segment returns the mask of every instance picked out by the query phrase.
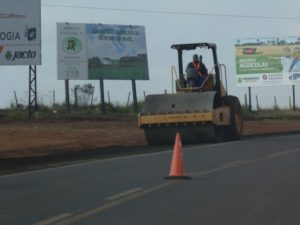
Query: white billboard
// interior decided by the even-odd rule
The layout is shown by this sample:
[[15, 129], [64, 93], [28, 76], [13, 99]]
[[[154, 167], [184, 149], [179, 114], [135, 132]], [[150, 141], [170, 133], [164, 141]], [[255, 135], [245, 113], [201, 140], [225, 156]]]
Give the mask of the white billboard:
[[85, 43], [86, 43], [85, 36], [86, 38], [85, 31], [85, 24], [79, 24], [75, 23], [71, 24], [67, 23], [57, 23], [57, 40], [58, 48], [57, 46], [58, 74], [58, 79], [81, 80], [88, 80], [88, 72], [87, 74], [88, 69], [87, 50]]
[[286, 85], [300, 84], [300, 37], [294, 36], [289, 37], [280, 37], [258, 38], [250, 38], [236, 39], [235, 49], [236, 57], [236, 68], [237, 76], [236, 80], [237, 86], [243, 87], [248, 86], [263, 86]]
[[57, 23], [57, 37], [58, 79], [83, 80], [115, 79], [122, 80], [149, 80], [145, 31], [145, 26], [121, 25], [93, 24], [63, 23]]
[[1, 0], [0, 15], [0, 65], [41, 65], [41, 0]]

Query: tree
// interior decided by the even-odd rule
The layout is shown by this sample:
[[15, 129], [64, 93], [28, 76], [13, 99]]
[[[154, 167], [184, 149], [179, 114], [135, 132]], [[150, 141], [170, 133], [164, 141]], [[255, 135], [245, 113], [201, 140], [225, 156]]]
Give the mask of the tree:
[[87, 84], [79, 85], [75, 85], [73, 90], [72, 88], [72, 90], [74, 93], [75, 105], [80, 106], [88, 106], [91, 101], [93, 97], [95, 87], [92, 84], [88, 83]]

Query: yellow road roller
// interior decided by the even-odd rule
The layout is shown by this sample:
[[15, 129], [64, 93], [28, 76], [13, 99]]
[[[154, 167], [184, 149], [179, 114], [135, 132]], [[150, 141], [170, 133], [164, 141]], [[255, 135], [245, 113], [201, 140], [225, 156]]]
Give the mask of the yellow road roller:
[[[138, 123], [140, 128], [144, 129], [146, 141], [150, 145], [173, 144], [177, 132], [180, 132], [182, 143], [187, 144], [195, 144], [210, 141], [216, 142], [238, 140], [242, 138], [243, 122], [242, 109], [238, 98], [227, 94], [226, 87], [226, 68], [223, 64], [219, 64], [217, 58], [216, 45], [212, 43], [193, 43], [189, 44], [175, 44], [170, 47], [178, 52], [178, 66], [179, 76], [175, 79], [176, 93], [168, 94], [160, 94], [146, 95], [142, 110], [138, 115]], [[195, 82], [189, 82], [197, 78], [197, 74], [192, 75], [186, 70], [184, 75], [183, 66], [183, 52], [192, 50], [194, 51], [207, 49], [212, 51], [213, 63], [213, 69], [206, 74], [205, 78], [199, 86], [194, 86]]]

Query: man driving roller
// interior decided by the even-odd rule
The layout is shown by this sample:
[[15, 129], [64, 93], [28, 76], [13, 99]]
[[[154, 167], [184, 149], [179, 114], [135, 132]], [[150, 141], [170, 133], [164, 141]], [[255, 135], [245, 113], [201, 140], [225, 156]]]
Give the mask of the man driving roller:
[[205, 79], [207, 75], [207, 70], [206, 66], [202, 63], [202, 56], [200, 55], [199, 59], [197, 54], [194, 54], [193, 57], [193, 61], [188, 64], [186, 69], [187, 77], [187, 82], [190, 87], [197, 86], [195, 87], [200, 87]]

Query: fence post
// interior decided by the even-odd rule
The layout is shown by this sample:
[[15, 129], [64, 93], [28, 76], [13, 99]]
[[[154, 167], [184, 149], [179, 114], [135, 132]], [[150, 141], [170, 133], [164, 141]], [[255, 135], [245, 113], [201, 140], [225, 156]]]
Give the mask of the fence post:
[[127, 102], [127, 107], [128, 107], [130, 99], [131, 93], [132, 92], [129, 92]]
[[295, 102], [295, 85], [293, 85], [293, 109], [294, 113], [296, 109]]
[[252, 112], [252, 108], [251, 97], [251, 87], [248, 87], [249, 97], [249, 111]]
[[274, 105], [275, 103], [274, 108], [277, 109], [278, 109], [277, 103], [276, 96], [274, 96]]
[[247, 98], [247, 94], [244, 95], [245, 101], [245, 107], [248, 108]]
[[55, 105], [55, 90], [53, 90], [53, 108]]
[[110, 92], [108, 91], [107, 90], [108, 100], [109, 104], [111, 104], [110, 96]]
[[15, 100], [16, 104], [16, 108], [18, 108], [19, 107], [17, 95], [15, 90], [14, 92]]

